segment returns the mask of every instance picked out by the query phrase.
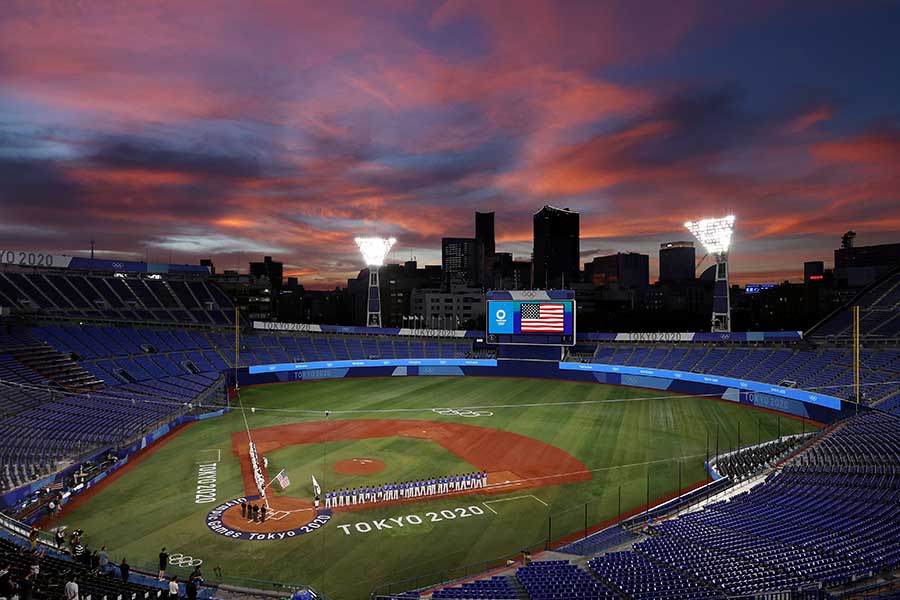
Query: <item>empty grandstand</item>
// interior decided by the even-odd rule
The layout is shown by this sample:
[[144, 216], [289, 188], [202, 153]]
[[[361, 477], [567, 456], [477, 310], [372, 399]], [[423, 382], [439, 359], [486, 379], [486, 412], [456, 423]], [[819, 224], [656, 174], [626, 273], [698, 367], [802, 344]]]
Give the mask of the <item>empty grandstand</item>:
[[[68, 491], [73, 472], [89, 478], [116, 464], [116, 454], [153, 441], [149, 434], [229, 405], [227, 389], [237, 371], [246, 378], [249, 367], [285, 364], [368, 363], [482, 358], [517, 361], [478, 340], [482, 332], [445, 332], [317, 326], [276, 328], [242, 321], [237, 324], [239, 345], [235, 353], [234, 305], [212, 280], [198, 275], [173, 274], [158, 278], [120, 277], [114, 272], [79, 274], [32, 270], [0, 272], [0, 302], [13, 309], [0, 338], [0, 488], [18, 499], [8, 507], [22, 518], [41, 518], [50, 495], [35, 503], [31, 487], [61, 480]], [[430, 591], [432, 598], [484, 598], [549, 600], [572, 598], [692, 599], [732, 598], [774, 593], [814, 595], [875, 582], [900, 566], [900, 551], [893, 530], [900, 519], [897, 464], [900, 398], [900, 350], [893, 327], [900, 311], [900, 273], [894, 272], [852, 300], [862, 307], [861, 387], [864, 404], [877, 410], [846, 419], [819, 436], [813, 432], [751, 445], [751, 431], [734, 448], [710, 458], [709, 467], [722, 478], [673, 502], [559, 547], [560, 554], [506, 572]], [[776, 339], [750, 334], [725, 341], [614, 341], [616, 336], [586, 336], [557, 360], [726, 377], [853, 400], [853, 354], [844, 308], [806, 335]], [[143, 593], [84, 573], [85, 587], [99, 594]], [[19, 569], [22, 561], [8, 544], [4, 550]], [[729, 495], [733, 483], [749, 486]], [[703, 508], [691, 507], [713, 495]]]
[[[900, 567], [900, 547], [895, 530], [900, 514], [900, 462], [900, 418], [880, 413], [871, 413], [843, 421], [820, 436], [814, 445], [775, 468], [759, 486], [670, 520], [663, 519], [640, 528], [643, 540], [635, 543], [620, 531], [608, 530], [594, 536], [601, 540], [593, 553], [599, 554], [583, 565], [560, 559], [541, 560], [510, 572], [509, 577], [496, 575], [485, 584], [469, 583], [435, 592], [433, 598], [518, 598], [507, 580], [514, 575], [533, 600], [629, 598], [637, 600], [680, 600], [740, 598], [811, 598], [844, 597], [825, 593], [825, 589], [838, 591], [858, 582], [889, 574]], [[603, 551], [624, 544], [632, 545], [629, 551]]]

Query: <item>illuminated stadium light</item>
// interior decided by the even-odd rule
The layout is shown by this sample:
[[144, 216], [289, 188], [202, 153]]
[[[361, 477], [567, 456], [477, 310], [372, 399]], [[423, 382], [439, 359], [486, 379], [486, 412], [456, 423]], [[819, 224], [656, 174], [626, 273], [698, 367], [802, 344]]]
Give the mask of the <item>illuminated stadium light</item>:
[[685, 226], [705, 248], [708, 254], [714, 254], [716, 262], [716, 272], [713, 293], [713, 302], [711, 332], [730, 332], [730, 303], [728, 277], [728, 257], [735, 221], [735, 215], [730, 215], [725, 217], [686, 222]]
[[733, 214], [722, 218], [706, 219], [693, 222], [689, 221], [685, 223], [685, 227], [698, 239], [705, 248], [708, 253], [716, 255], [728, 252], [730, 246], [735, 220]]
[[362, 237], [356, 237], [355, 241], [362, 255], [367, 266], [383, 266], [385, 257], [396, 242], [396, 238]]
[[391, 248], [396, 242], [396, 238], [358, 237], [355, 241], [369, 269], [369, 288], [367, 304], [367, 327], [381, 327], [380, 292], [380, 286], [378, 272], [378, 268], [384, 264], [384, 260]]

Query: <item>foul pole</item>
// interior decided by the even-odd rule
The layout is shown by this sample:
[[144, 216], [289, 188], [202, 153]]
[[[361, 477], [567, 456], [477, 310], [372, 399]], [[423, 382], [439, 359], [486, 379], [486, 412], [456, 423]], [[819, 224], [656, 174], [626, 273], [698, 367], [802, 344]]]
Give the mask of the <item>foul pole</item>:
[[853, 324], [853, 352], [854, 374], [854, 388], [857, 414], [858, 414], [860, 402], [860, 330], [859, 305], [852, 306]]
[[235, 317], [234, 340], [234, 367], [235, 389], [239, 389], [238, 380], [239, 354], [239, 336], [240, 328], [239, 324], [240, 318], [240, 312], [239, 305], [235, 304]]

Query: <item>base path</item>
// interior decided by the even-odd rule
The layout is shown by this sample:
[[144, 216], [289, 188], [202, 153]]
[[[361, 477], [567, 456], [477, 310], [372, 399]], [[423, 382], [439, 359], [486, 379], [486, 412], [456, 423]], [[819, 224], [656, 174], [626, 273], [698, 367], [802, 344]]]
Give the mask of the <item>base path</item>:
[[[474, 425], [418, 420], [373, 419], [308, 422], [274, 426], [250, 430], [258, 452], [263, 455], [290, 445], [391, 437], [401, 437], [430, 440], [440, 445], [472, 465], [474, 471], [485, 471], [488, 475], [488, 487], [460, 492], [460, 495], [475, 493], [502, 493], [538, 487], [590, 480], [592, 476], [583, 463], [568, 453], [547, 443], [511, 432]], [[253, 479], [246, 432], [239, 431], [232, 434], [232, 449], [240, 460], [245, 491], [249, 496], [258, 493]], [[455, 473], [430, 473], [423, 464], [421, 478], [451, 475]], [[268, 474], [263, 472], [268, 482]]]

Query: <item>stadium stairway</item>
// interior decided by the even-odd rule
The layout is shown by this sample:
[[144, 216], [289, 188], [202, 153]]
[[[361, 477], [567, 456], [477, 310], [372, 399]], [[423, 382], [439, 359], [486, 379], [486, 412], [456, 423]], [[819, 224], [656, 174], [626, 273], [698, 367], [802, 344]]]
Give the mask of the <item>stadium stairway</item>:
[[11, 354], [20, 362], [39, 374], [47, 380], [73, 392], [85, 392], [98, 390], [104, 387], [104, 383], [77, 363], [68, 355], [58, 351], [48, 345], [37, 345], [15, 351]]
[[529, 600], [530, 598], [527, 591], [518, 580], [515, 576], [507, 576], [506, 578], [508, 582], [510, 587], [515, 593], [517, 598], [523, 600]]

